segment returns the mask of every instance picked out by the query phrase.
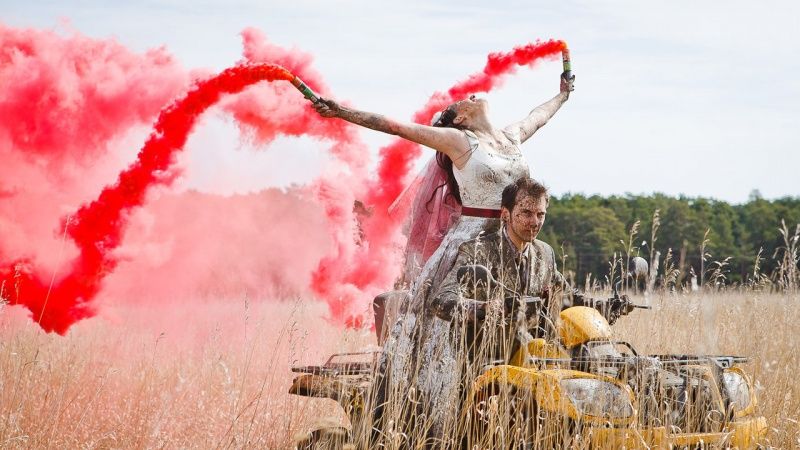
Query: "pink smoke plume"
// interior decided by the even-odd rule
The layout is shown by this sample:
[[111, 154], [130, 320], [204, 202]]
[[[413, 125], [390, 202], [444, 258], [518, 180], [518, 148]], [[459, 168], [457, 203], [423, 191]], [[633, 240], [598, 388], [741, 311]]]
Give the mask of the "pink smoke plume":
[[[249, 274], [241, 284], [297, 287], [310, 283], [314, 292], [328, 303], [332, 321], [356, 324], [372, 296], [391, 285], [400, 264], [402, 242], [400, 219], [388, 217], [387, 208], [405, 186], [414, 159], [420, 154], [419, 147], [400, 140], [382, 150], [377, 177], [367, 172], [368, 154], [353, 126], [338, 120], [321, 120], [288, 83], [262, 83], [238, 95], [225, 98], [221, 94], [234, 94], [261, 79], [286, 79], [289, 75], [263, 65], [254, 70], [253, 62], [282, 64], [324, 95], [328, 89], [311, 66], [312, 57], [296, 50], [287, 51], [269, 43], [256, 30], [244, 30], [245, 59], [250, 66], [230, 68], [218, 76], [198, 83], [183, 99], [162, 112], [152, 134], [134, 162], [97, 199], [62, 219], [61, 238], [69, 236], [76, 246], [68, 248], [71, 266], [58, 272], [58, 259], [42, 264], [58, 245], [52, 234], [53, 220], [32, 222], [17, 208], [27, 201], [42, 218], [56, 211], [63, 216], [66, 206], [91, 199], [83, 175], [86, 162], [107, 155], [110, 144], [155, 114], [158, 104], [185, 88], [189, 79], [162, 49], [139, 57], [110, 41], [95, 41], [76, 35], [66, 38], [47, 32], [1, 28], [0, 81], [16, 84], [0, 96], [0, 118], [21, 117], [15, 121], [4, 120], [0, 126], [0, 150], [4, 168], [17, 166], [20, 177], [0, 180], [0, 223], [14, 225], [0, 239], [0, 277], [5, 298], [25, 305], [44, 329], [63, 333], [76, 321], [95, 314], [94, 298], [106, 284], [105, 280], [123, 261], [121, 272], [111, 276], [112, 286], [124, 290], [126, 252], [123, 237], [130, 221], [134, 219], [129, 248], [150, 248], [151, 254], [167, 253], [158, 270], [158, 280], [170, 279], [172, 289], [182, 285], [176, 280], [196, 277], [210, 290], [233, 273]], [[225, 250], [193, 249], [191, 238], [163, 243], [181, 250], [166, 253], [163, 247], [135, 241], [136, 231], [147, 233], [147, 227], [137, 227], [135, 211], [146, 202], [151, 187], [171, 184], [176, 174], [174, 154], [182, 149], [200, 113], [218, 102], [257, 143], [269, 143], [279, 136], [309, 136], [329, 142], [332, 164], [306, 191], [273, 196], [262, 229], [283, 239], [272, 239], [253, 234], [250, 230], [213, 226], [191, 229], [184, 236], [200, 236], [217, 231], [205, 240], [240, 234], [239, 243], [250, 258], [231, 258], [230, 273], [203, 271], [202, 252], [225, 257], [230, 245]], [[471, 92], [490, 90], [518, 65], [533, 64], [540, 58], [555, 55], [564, 44], [552, 41], [517, 48], [509, 54], [491, 54], [484, 70], [442, 94], [436, 94], [413, 118], [423, 123], [440, 107]], [[68, 180], [60, 184], [69, 195], [48, 204], [48, 189], [34, 193], [25, 183], [27, 175], [49, 179], [52, 173]], [[297, 210], [278, 206], [280, 200], [318, 205], [322, 211], [288, 219], [274, 212], [290, 213]], [[149, 283], [146, 269], [130, 277], [142, 291], [163, 289], [163, 284]], [[43, 226], [51, 232], [46, 246], [30, 246], [29, 236], [44, 235]], [[238, 205], [241, 214], [259, 199], [224, 199]], [[254, 241], [266, 254], [291, 255], [287, 259], [254, 256]], [[170, 255], [193, 256], [191, 268], [174, 261]], [[361, 200], [372, 215], [359, 215], [354, 209], [355, 200]], [[194, 196], [195, 204], [208, 206], [211, 200]], [[217, 199], [215, 208], [232, 212]], [[158, 236], [183, 225], [176, 223]], [[33, 68], [34, 77], [22, 76]]]
[[[221, 195], [192, 191], [180, 192], [164, 192], [151, 196], [146, 205], [131, 217], [123, 242], [115, 254], [121, 261], [116, 270], [108, 276], [102, 294], [104, 299], [122, 299], [115, 302], [124, 304], [131, 298], [148, 305], [157, 305], [169, 298], [189, 302], [199, 299], [228, 299], [289, 298], [300, 295], [307, 296], [311, 273], [321, 259], [330, 249], [330, 240], [326, 232], [327, 221], [318, 203], [305, 189], [295, 188], [286, 190], [270, 188], [245, 194]], [[303, 236], [303, 242], [297, 242], [297, 235]]]
[[[64, 333], [74, 321], [94, 315], [93, 299], [120, 262], [127, 262], [125, 247], [117, 251], [135, 208], [142, 205], [151, 187], [170, 184], [174, 178], [174, 153], [181, 150], [199, 114], [218, 102], [221, 93], [234, 93], [261, 79], [290, 78], [288, 73], [266, 74], [263, 66], [256, 70], [252, 66], [231, 68], [217, 77], [201, 82], [180, 101], [162, 112], [154, 132], [140, 153], [136, 162], [120, 174], [116, 183], [105, 188], [98, 198], [64, 220], [65, 234], [76, 244], [69, 269], [48, 280], [47, 272], [29, 255], [40, 256], [27, 250], [8, 252], [5, 240], [0, 247], [4, 267], [0, 271], [4, 296], [13, 302], [25, 305], [43, 328]], [[166, 290], [157, 281], [168, 281], [170, 288], [176, 289], [176, 279], [199, 278], [195, 286], [205, 290], [218, 289], [228, 279], [251, 274], [239, 284], [251, 288], [260, 283], [261, 293], [284, 286], [294, 291], [302, 281], [308, 286], [309, 261], [318, 261], [329, 246], [320, 240], [330, 228], [340, 242], [352, 241], [354, 232], [352, 183], [340, 186], [333, 180], [315, 188], [329, 219], [335, 221], [332, 229], [323, 214], [308, 213], [312, 208], [292, 214], [286, 203], [302, 208], [309, 196], [302, 192], [279, 194], [268, 203], [268, 218], [237, 233], [250, 258], [226, 258], [235, 262], [228, 268], [236, 274], [213, 272], [211, 279], [204, 278], [210, 267], [220, 267], [222, 261], [209, 261], [207, 268], [184, 265], [170, 274], [148, 279], [140, 266], [137, 276], [112, 276], [118, 288], [126, 280], [137, 279], [144, 282], [129, 285], [150, 286], [152, 291]], [[262, 121], [258, 140], [268, 142], [278, 135], [313, 136], [334, 141], [330, 152], [352, 176], [367, 165], [366, 150], [346, 124], [321, 120], [292, 87], [275, 84], [253, 92], [252, 103], [246, 97], [223, 106], [247, 124], [247, 107], [266, 114], [273, 122]], [[49, 63], [47, 52], [33, 53], [26, 49], [59, 44], [82, 56], [81, 44], [103, 45], [77, 36], [70, 41], [51, 34], [4, 29], [4, 35], [34, 61]], [[217, 206], [214, 210], [227, 210], [202, 230], [184, 226], [178, 237], [201, 236], [203, 232], [218, 231], [217, 238], [228, 241], [219, 222], [220, 216], [230, 216], [235, 199], [228, 198], [225, 207]], [[306, 68], [299, 53], [284, 52], [275, 56], [319, 87], [323, 83]], [[8, 146], [8, 155], [13, 155], [29, 137], [30, 130], [11, 129], [8, 135], [21, 138]], [[94, 142], [79, 141], [80, 134], [64, 133], [64, 146], [75, 140], [77, 149], [87, 146], [101, 155]], [[42, 111], [31, 108], [23, 112], [35, 128], [47, 120]], [[16, 199], [28, 191], [17, 189], [4, 189], [5, 197]], [[203, 248], [209, 256], [227, 256], [223, 250], [213, 251], [214, 246], [207, 243]], [[109, 116], [88, 114], [83, 125], [91, 128], [93, 119], [101, 121]], [[5, 104], [26, 106], [28, 99], [13, 97]], [[191, 257], [190, 245], [176, 251], [184, 258]], [[256, 199], [251, 199], [249, 218], [255, 221]], [[36, 147], [44, 156], [55, 152], [44, 144]], [[112, 59], [132, 58], [130, 54], [119, 49]], [[212, 199], [204, 198], [202, 212], [208, 213]], [[104, 80], [90, 79], [80, 81], [90, 87]], [[255, 247], [268, 251], [256, 259]], [[70, 122], [71, 109], [59, 121]], [[99, 141], [109, 140], [113, 133], [100, 135]], [[112, 116], [124, 130], [125, 122]], [[69, 60], [67, 68], [81, 66]], [[152, 245], [140, 244], [157, 254]], [[191, 225], [203, 222], [194, 216]], [[266, 231], [254, 236], [253, 229]], [[335, 166], [329, 173], [340, 173]], [[331, 175], [331, 180], [343, 178]]]
[[139, 153], [135, 162], [119, 174], [116, 183], [103, 189], [97, 199], [83, 206], [72, 216], [67, 217], [62, 228], [78, 247], [79, 254], [70, 264], [69, 270], [61, 279], [49, 282], [33, 268], [26, 267], [25, 261], [16, 261], [0, 270], [3, 284], [14, 287], [11, 291], [11, 302], [25, 305], [45, 330], [63, 333], [75, 322], [95, 314], [92, 301], [101, 288], [104, 278], [115, 269], [119, 261], [114, 252], [120, 244], [132, 209], [143, 205], [149, 189], [160, 184], [170, 184], [176, 174], [172, 171], [176, 153], [182, 149], [200, 114], [218, 102], [223, 94], [234, 94], [259, 81], [291, 80], [293, 76], [282, 67], [271, 65], [233, 67], [212, 78], [199, 82], [182, 98], [161, 112], [153, 131]]
[[188, 85], [189, 76], [163, 49], [153, 50], [141, 55], [132, 53], [112, 40], [100, 41], [87, 38], [76, 33], [63, 37], [51, 31], [13, 29], [0, 24], [0, 118], [0, 256], [36, 255], [38, 264], [54, 267], [61, 247], [57, 225], [64, 214], [73, 211], [76, 205], [89, 200], [120, 170], [120, 162], [127, 157], [112, 151], [124, 143], [132, 129], [149, 125], [160, 109]]

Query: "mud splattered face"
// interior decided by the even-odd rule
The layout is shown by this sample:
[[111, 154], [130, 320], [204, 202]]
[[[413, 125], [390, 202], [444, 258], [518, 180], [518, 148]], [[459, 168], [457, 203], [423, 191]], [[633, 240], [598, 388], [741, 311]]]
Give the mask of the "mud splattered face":
[[478, 98], [473, 94], [467, 98], [451, 105], [448, 109], [450, 109], [457, 115], [453, 120], [453, 124], [466, 126], [473, 118], [485, 116], [488, 112], [488, 102], [486, 99]]
[[477, 116], [483, 119], [487, 119], [488, 109], [488, 100], [477, 98], [474, 94], [463, 100], [454, 103], [450, 105], [438, 114], [431, 123], [432, 126], [443, 127], [453, 127], [461, 129], [469, 129], [471, 124]]
[[544, 194], [536, 198], [521, 192], [518, 196], [516, 203], [511, 211], [505, 208], [502, 209], [502, 216], [506, 223], [509, 236], [515, 243], [526, 242], [532, 242], [537, 236], [541, 230], [545, 222], [547, 206], [547, 198]]

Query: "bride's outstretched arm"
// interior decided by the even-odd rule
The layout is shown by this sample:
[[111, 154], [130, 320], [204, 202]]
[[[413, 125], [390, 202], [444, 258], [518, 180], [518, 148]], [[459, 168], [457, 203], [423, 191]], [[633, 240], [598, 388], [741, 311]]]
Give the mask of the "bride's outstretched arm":
[[426, 126], [415, 123], [397, 121], [386, 117], [380, 114], [345, 107], [332, 100], [320, 98], [313, 107], [324, 117], [336, 117], [361, 126], [385, 133], [398, 136], [411, 141], [428, 147], [443, 153], [455, 160], [469, 152], [470, 144], [463, 132], [452, 128]]
[[536, 107], [529, 113], [527, 117], [516, 123], [506, 128], [517, 131], [520, 138], [520, 143], [524, 142], [528, 139], [540, 128], [546, 124], [549, 120], [561, 107], [568, 99], [571, 91], [574, 89], [574, 75], [569, 79], [564, 78], [562, 74], [559, 94], [554, 97], [550, 100]]

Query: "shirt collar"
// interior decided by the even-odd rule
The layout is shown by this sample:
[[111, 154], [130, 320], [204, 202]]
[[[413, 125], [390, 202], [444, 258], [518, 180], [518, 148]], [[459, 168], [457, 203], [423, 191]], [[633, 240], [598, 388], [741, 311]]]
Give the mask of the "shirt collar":
[[514, 252], [516, 258], [518, 259], [527, 255], [527, 252], [530, 247], [531, 243], [530, 242], [526, 242], [521, 250], [517, 250], [516, 246], [508, 234], [507, 229], [507, 225], [504, 224], [502, 228], [504, 238], [505, 238], [506, 242]]

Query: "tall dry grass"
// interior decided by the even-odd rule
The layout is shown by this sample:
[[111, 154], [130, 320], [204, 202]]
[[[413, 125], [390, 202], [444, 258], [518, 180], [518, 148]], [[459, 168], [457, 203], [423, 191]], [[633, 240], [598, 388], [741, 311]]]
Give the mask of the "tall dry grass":
[[[289, 396], [293, 364], [322, 364], [331, 353], [356, 351], [375, 346], [374, 334], [368, 330], [345, 330], [324, 322], [325, 307], [311, 302], [219, 298], [212, 300], [187, 299], [183, 302], [110, 305], [101, 318], [80, 322], [65, 337], [44, 333], [17, 307], [0, 306], [0, 448], [291, 448], [296, 437], [319, 423], [346, 423], [346, 417], [334, 401]], [[785, 245], [772, 257], [781, 261], [780, 272], [767, 276], [756, 271], [742, 287], [725, 287], [725, 261], [710, 261], [709, 271], [703, 270], [699, 292], [678, 284], [680, 275], [668, 249], [660, 273], [651, 270], [645, 286], [661, 286], [653, 292], [637, 296], [634, 301], [651, 305], [652, 311], [635, 311], [615, 324], [616, 337], [630, 342], [642, 353], [734, 354], [752, 358], [746, 367], [754, 380], [759, 400], [758, 414], [766, 416], [769, 426], [766, 445], [785, 449], [800, 448], [800, 278], [800, 227], [793, 233], [784, 225], [781, 230]], [[623, 251], [610, 264], [610, 278], [622, 272], [637, 249], [632, 246], [636, 232], [633, 228]], [[383, 442], [394, 448], [407, 448], [407, 436], [392, 434]], [[610, 294], [609, 287], [587, 281], [587, 286], [597, 298]], [[399, 393], [395, 403], [413, 401], [413, 391]], [[425, 437], [425, 422], [413, 430]], [[658, 259], [658, 252], [650, 252], [651, 261]], [[451, 438], [460, 431], [444, 430]]]
[[[322, 320], [323, 308], [296, 302], [206, 302], [198, 306], [127, 307], [116, 310], [125, 320], [98, 319], [81, 323], [65, 337], [43, 333], [15, 308], [5, 308], [0, 323], [0, 448], [291, 448], [294, 436], [322, 420], [346, 421], [332, 400], [302, 398], [286, 394], [292, 378], [291, 364], [322, 363], [330, 352], [358, 350], [375, 343], [369, 331], [347, 331], [329, 325]], [[630, 341], [643, 353], [679, 352], [746, 355], [752, 358], [746, 369], [754, 377], [759, 400], [759, 411], [769, 422], [768, 444], [778, 448], [800, 448], [800, 297], [751, 290], [676, 294], [660, 293], [636, 299], [653, 305], [653, 311], [636, 311], [614, 325], [619, 338]]]
[[78, 324], [65, 337], [44, 333], [15, 307], [0, 311], [0, 448], [289, 448], [296, 432], [312, 425], [319, 417], [341, 418], [333, 401], [313, 400], [288, 395], [292, 364], [319, 362], [332, 352], [361, 349], [372, 335], [367, 331], [346, 331], [322, 321], [323, 307], [295, 302], [249, 302], [233, 300], [165, 306], [117, 307], [109, 319], [95, 319]]
[[783, 449], [800, 448], [800, 332], [800, 294], [761, 293], [752, 289], [699, 293], [672, 294], [661, 292], [638, 301], [651, 303], [653, 310], [634, 311], [630, 316], [620, 319], [614, 327], [617, 336], [634, 344], [640, 353], [657, 354], [669, 353], [726, 354], [750, 357], [750, 363], [743, 365], [754, 381], [759, 403], [757, 413], [766, 417], [769, 427], [766, 444]]

